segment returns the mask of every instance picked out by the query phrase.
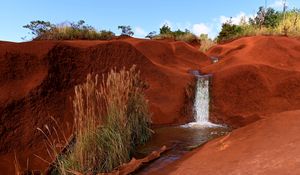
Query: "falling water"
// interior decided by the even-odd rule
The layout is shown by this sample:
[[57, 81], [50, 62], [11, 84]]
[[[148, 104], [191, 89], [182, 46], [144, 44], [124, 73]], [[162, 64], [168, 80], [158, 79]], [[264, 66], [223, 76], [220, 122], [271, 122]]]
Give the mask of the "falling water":
[[197, 81], [195, 97], [194, 106], [195, 117], [195, 121], [198, 123], [204, 123], [209, 122], [209, 79], [206, 77], [198, 77]]
[[210, 101], [209, 86], [210, 76], [212, 75], [202, 75], [197, 71], [193, 71], [192, 74], [194, 74], [197, 78], [196, 90], [195, 94], [194, 107], [194, 114], [195, 122], [187, 123], [189, 124], [183, 126], [194, 127], [218, 127], [221, 125], [212, 124], [214, 123], [209, 122], [209, 107]]

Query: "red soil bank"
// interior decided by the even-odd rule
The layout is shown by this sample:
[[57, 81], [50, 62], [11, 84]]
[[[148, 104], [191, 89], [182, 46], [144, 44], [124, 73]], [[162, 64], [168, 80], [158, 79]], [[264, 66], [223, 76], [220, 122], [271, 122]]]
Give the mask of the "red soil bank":
[[236, 40], [229, 43], [217, 46], [209, 50], [208, 55], [220, 58], [219, 63], [208, 66], [202, 69], [205, 72], [213, 73], [212, 92], [212, 114], [211, 119], [218, 122], [225, 123], [235, 127], [242, 126], [259, 119], [262, 115], [290, 110], [300, 109], [300, 40], [284, 37], [274, 37], [260, 36], [258, 37], [248, 37]]
[[74, 92], [74, 86], [85, 81], [86, 75], [91, 72], [98, 74], [106, 73], [112, 68], [131, 67], [134, 63], [141, 71], [142, 76], [150, 86], [146, 92], [152, 114], [152, 120], [154, 124], [169, 124], [186, 122], [187, 118], [181, 114], [184, 101], [185, 87], [191, 82], [193, 77], [187, 73], [189, 69], [196, 69], [209, 64], [209, 58], [191, 46], [181, 42], [172, 42], [141, 40], [129, 38], [124, 40], [108, 41], [64, 41], [60, 42], [50, 41], [39, 41], [23, 43], [0, 42], [0, 141], [0, 174], [13, 174], [14, 170], [13, 158], [15, 151], [22, 168], [26, 168], [28, 160], [29, 169], [36, 169], [45, 168], [47, 164], [42, 162], [35, 154], [47, 159], [47, 154], [43, 143], [44, 137], [36, 128], [43, 128], [45, 124], [51, 127], [55, 125], [50, 118], [51, 115], [56, 119], [68, 136], [73, 119], [71, 98]]
[[274, 114], [270, 115], [266, 118], [233, 131], [232, 133], [224, 137], [216, 139], [206, 144], [202, 147], [189, 153], [181, 160], [162, 170], [149, 172], [148, 174], [159, 175], [164, 175], [168, 174], [175, 175], [252, 175], [296, 175], [300, 174], [300, 150], [299, 146], [300, 142], [300, 116], [300, 110]]

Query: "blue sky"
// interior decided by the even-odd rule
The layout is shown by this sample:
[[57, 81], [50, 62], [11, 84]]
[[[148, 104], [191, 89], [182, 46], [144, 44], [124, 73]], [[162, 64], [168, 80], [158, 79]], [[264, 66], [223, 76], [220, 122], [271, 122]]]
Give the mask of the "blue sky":
[[[187, 28], [197, 34], [204, 33], [208, 33], [211, 37], [215, 37], [220, 29], [221, 23], [225, 21], [230, 17], [233, 17], [233, 21], [238, 21], [243, 16], [251, 16], [257, 11], [258, 7], [265, 4], [265, 0], [250, 0], [246, 2], [245, 0], [153, 0], [149, 1], [137, 0], [129, 0], [125, 1], [117, 0], [1, 0], [0, 5], [0, 17], [1, 21], [0, 34], [0, 40], [11, 41], [22, 41], [22, 37], [27, 36], [27, 40], [31, 38], [27, 30], [21, 27], [33, 20], [41, 19], [56, 24], [67, 21], [77, 21], [81, 19], [85, 20], [87, 24], [91, 25], [98, 29], [107, 29], [119, 34], [117, 27], [119, 25], [130, 25], [133, 29], [136, 37], [143, 37], [148, 33], [152, 31], [158, 31], [163, 24], [168, 23], [174, 29], [183, 29]], [[282, 9], [282, 0], [268, 0], [268, 6], [278, 9]], [[287, 0], [290, 8], [300, 8], [300, 0]]]

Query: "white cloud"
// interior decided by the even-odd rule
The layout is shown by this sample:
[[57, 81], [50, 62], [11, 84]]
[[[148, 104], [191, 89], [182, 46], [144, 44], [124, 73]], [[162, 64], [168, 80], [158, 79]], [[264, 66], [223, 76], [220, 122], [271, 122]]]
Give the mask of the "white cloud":
[[[248, 19], [250, 16], [251, 18], [255, 15], [247, 15], [243, 12], [241, 12], [235, 16], [232, 17], [220, 16], [219, 21], [221, 25], [224, 23], [225, 23], [231, 19], [232, 23], [233, 24], [234, 24], [238, 25], [241, 21], [242, 18]], [[246, 21], [247, 23], [247, 20]]]
[[192, 32], [198, 36], [201, 34], [210, 34], [212, 30], [209, 26], [203, 23], [198, 23], [200, 24], [194, 24], [192, 27]]
[[271, 7], [277, 9], [283, 8], [283, 4], [284, 4], [283, 0], [277, 0], [273, 2], [270, 6]]
[[140, 37], [145, 37], [147, 34], [145, 30], [140, 27], [135, 27], [134, 34], [135, 32], [135, 36]]
[[186, 22], [182, 23], [178, 22], [174, 23], [168, 20], [165, 20], [164, 22], [160, 24], [160, 28], [161, 27], [166, 24], [170, 27], [171, 27], [171, 30], [176, 30], [181, 29], [179, 30], [185, 31], [185, 29], [187, 29], [198, 36], [201, 34], [207, 34], [211, 37], [215, 37], [217, 32], [213, 31], [213, 27], [214, 27], [213, 23], [209, 23], [207, 24], [203, 23], [199, 23], [193, 24], [189, 22]]

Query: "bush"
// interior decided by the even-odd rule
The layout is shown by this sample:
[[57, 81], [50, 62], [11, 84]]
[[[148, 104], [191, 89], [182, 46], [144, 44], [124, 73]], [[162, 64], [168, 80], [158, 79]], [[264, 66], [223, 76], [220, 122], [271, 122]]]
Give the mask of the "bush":
[[134, 31], [133, 33], [131, 26], [127, 26], [123, 25], [124, 26], [118, 26], [118, 29], [121, 29], [121, 35], [122, 35], [125, 36], [123, 35], [128, 36], [133, 36], [134, 35]]
[[200, 51], [205, 52], [209, 50], [209, 49], [215, 45], [216, 45], [216, 42], [209, 38], [207, 34], [201, 34], [200, 37], [201, 42]]
[[243, 32], [243, 31], [242, 27], [234, 24], [231, 24], [229, 21], [228, 23], [224, 23], [222, 26], [221, 32], [219, 34], [217, 38], [217, 40], [219, 43], [224, 41], [229, 40], [241, 35]]
[[124, 68], [119, 72], [112, 70], [108, 75], [106, 79], [102, 76], [102, 82], [98, 82], [98, 75], [93, 80], [91, 75], [88, 75], [86, 83], [79, 85], [75, 87], [75, 97], [73, 101], [76, 141], [73, 148], [65, 155], [60, 158], [59, 169], [61, 174], [65, 173], [70, 170], [84, 173], [109, 172], [118, 166], [130, 160], [130, 156], [137, 145], [145, 143], [151, 137], [150, 122], [150, 115], [148, 109], [147, 102], [144, 96], [143, 90], [145, 85], [140, 79], [140, 75], [133, 66], [128, 72]]
[[192, 33], [188, 30], [182, 31], [179, 29], [175, 31], [172, 31], [170, 27], [166, 24], [160, 28], [160, 34], [156, 35], [155, 36], [156, 32], [150, 32], [146, 37], [146, 38], [155, 39], [170, 39], [180, 41], [182, 41], [195, 44], [200, 44], [200, 40], [199, 39], [196, 35]]
[[160, 35], [169, 34], [173, 33], [172, 32], [170, 27], [166, 24], [164, 24], [160, 29]]
[[156, 35], [156, 31], [154, 31], [150, 32], [147, 36], [144, 37], [146, 38], [153, 39]]
[[113, 32], [109, 31], [102, 30], [98, 32], [96, 29], [89, 25], [85, 25], [85, 21], [81, 20], [76, 23], [72, 22], [72, 23], [67, 22], [63, 24], [59, 25], [55, 25], [50, 23], [51, 22], [39, 21], [31, 21], [30, 24], [23, 26], [24, 28], [28, 28], [34, 36], [34, 40], [107, 40], [112, 39], [115, 35]]
[[255, 18], [254, 19], [250, 18], [249, 21], [251, 25], [255, 25], [260, 27], [259, 28], [265, 27], [268, 28], [274, 28], [278, 25], [280, 20], [282, 16], [282, 14], [280, 12], [276, 11], [272, 8], [268, 8], [266, 9], [263, 7], [259, 7], [259, 9]]
[[298, 9], [293, 9], [295, 10], [288, 11], [284, 16], [283, 20], [280, 21], [276, 29], [277, 32], [280, 32], [285, 35], [295, 36], [299, 36], [300, 34], [300, 10]]
[[296, 36], [300, 36], [300, 10], [296, 9], [288, 11], [282, 12], [276, 11], [270, 7], [266, 10], [262, 7], [260, 7], [255, 18], [249, 18], [249, 23], [243, 23], [242, 21], [240, 25], [233, 25], [230, 21], [222, 25], [222, 29], [217, 38], [217, 42], [222, 42], [228, 40], [234, 39], [238, 37], [246, 36], [267, 35], [275, 35]]

